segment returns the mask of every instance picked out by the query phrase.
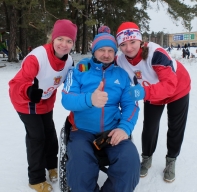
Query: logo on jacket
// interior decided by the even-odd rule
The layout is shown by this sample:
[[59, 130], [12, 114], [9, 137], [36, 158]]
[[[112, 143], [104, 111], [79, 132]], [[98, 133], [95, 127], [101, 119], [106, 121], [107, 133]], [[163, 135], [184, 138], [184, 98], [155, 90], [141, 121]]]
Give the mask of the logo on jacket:
[[113, 82], [116, 84], [120, 84], [119, 80], [118, 79]]
[[137, 79], [142, 79], [142, 75], [141, 71], [138, 70], [134, 72]]
[[98, 67], [96, 67], [96, 70], [102, 70]]
[[59, 77], [55, 77], [54, 80], [54, 85], [59, 85], [61, 81], [62, 77], [63, 76], [57, 76]]

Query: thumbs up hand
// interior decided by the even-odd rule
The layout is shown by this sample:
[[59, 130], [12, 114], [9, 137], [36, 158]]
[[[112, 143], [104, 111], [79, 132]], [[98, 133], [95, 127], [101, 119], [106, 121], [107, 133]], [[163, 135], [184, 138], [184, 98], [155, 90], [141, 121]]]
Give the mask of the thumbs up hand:
[[39, 103], [41, 99], [43, 91], [42, 89], [39, 89], [38, 80], [35, 76], [34, 80], [34, 84], [32, 86], [28, 87], [27, 91], [27, 95], [31, 101], [31, 102], [35, 103]]
[[104, 92], [103, 90], [103, 86], [104, 86], [102, 81], [101, 81], [97, 89], [93, 92], [91, 98], [93, 107], [94, 106], [100, 108], [104, 107], [107, 102], [108, 98], [108, 96], [107, 92]]

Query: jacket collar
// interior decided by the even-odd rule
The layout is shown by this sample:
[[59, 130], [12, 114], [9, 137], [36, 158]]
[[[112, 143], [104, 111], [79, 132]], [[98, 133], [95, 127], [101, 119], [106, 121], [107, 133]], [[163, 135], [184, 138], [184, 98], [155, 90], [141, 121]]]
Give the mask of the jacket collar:
[[[93, 56], [90, 60], [91, 69], [95, 71], [103, 71], [103, 63], [99, 63], [95, 62]], [[113, 63], [109, 65], [105, 70], [110, 70], [114, 67], [114, 63]]]

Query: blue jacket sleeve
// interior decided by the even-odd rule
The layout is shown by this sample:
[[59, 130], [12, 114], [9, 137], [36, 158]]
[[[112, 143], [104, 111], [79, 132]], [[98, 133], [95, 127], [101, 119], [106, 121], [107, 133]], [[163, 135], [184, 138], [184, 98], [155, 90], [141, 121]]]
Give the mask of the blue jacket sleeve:
[[92, 103], [91, 98], [92, 93], [81, 93], [80, 88], [80, 80], [79, 82], [80, 77], [80, 73], [77, 69], [73, 68], [74, 69], [69, 70], [66, 80], [64, 84], [64, 87], [62, 91], [62, 101], [61, 101], [64, 108], [71, 111], [79, 111], [87, 109], [92, 107]]
[[122, 117], [119, 123], [118, 127], [122, 129], [129, 135], [131, 135], [132, 132], [137, 121], [139, 112], [139, 108], [135, 101], [135, 100], [132, 99], [129, 93], [130, 87], [130, 80], [128, 76], [127, 80], [126, 85], [123, 91], [120, 102], [121, 111]]

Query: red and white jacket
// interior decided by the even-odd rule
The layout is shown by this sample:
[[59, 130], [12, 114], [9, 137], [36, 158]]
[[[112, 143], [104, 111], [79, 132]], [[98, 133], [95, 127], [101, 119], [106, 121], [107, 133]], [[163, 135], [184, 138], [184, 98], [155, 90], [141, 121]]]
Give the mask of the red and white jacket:
[[[9, 94], [13, 105], [16, 111], [26, 114], [42, 114], [50, 112], [53, 108], [56, 97], [57, 88], [63, 83], [66, 77], [68, 71], [71, 67], [73, 63], [73, 58], [69, 55], [66, 61], [60, 59], [55, 56], [52, 43], [51, 43], [36, 48], [27, 55], [22, 62], [21, 68], [15, 76], [9, 83]], [[42, 98], [40, 102], [35, 104], [31, 102], [27, 95], [27, 91], [28, 87], [32, 85], [35, 77], [39, 80], [39, 89], [43, 89], [43, 93]]]
[[162, 47], [157, 44], [151, 42], [146, 45], [149, 49], [148, 58], [144, 61], [141, 56], [142, 47], [135, 58], [131, 59], [127, 58], [123, 53], [117, 56], [116, 61], [119, 66], [125, 70], [126, 70], [129, 75], [132, 82], [134, 74], [137, 78], [139, 83], [144, 87], [145, 91], [145, 96], [144, 100], [150, 101], [150, 103], [158, 105], [166, 104], [176, 100], [188, 94], [191, 88], [191, 82], [190, 77], [187, 71], [184, 67], [180, 62], [173, 59]]

